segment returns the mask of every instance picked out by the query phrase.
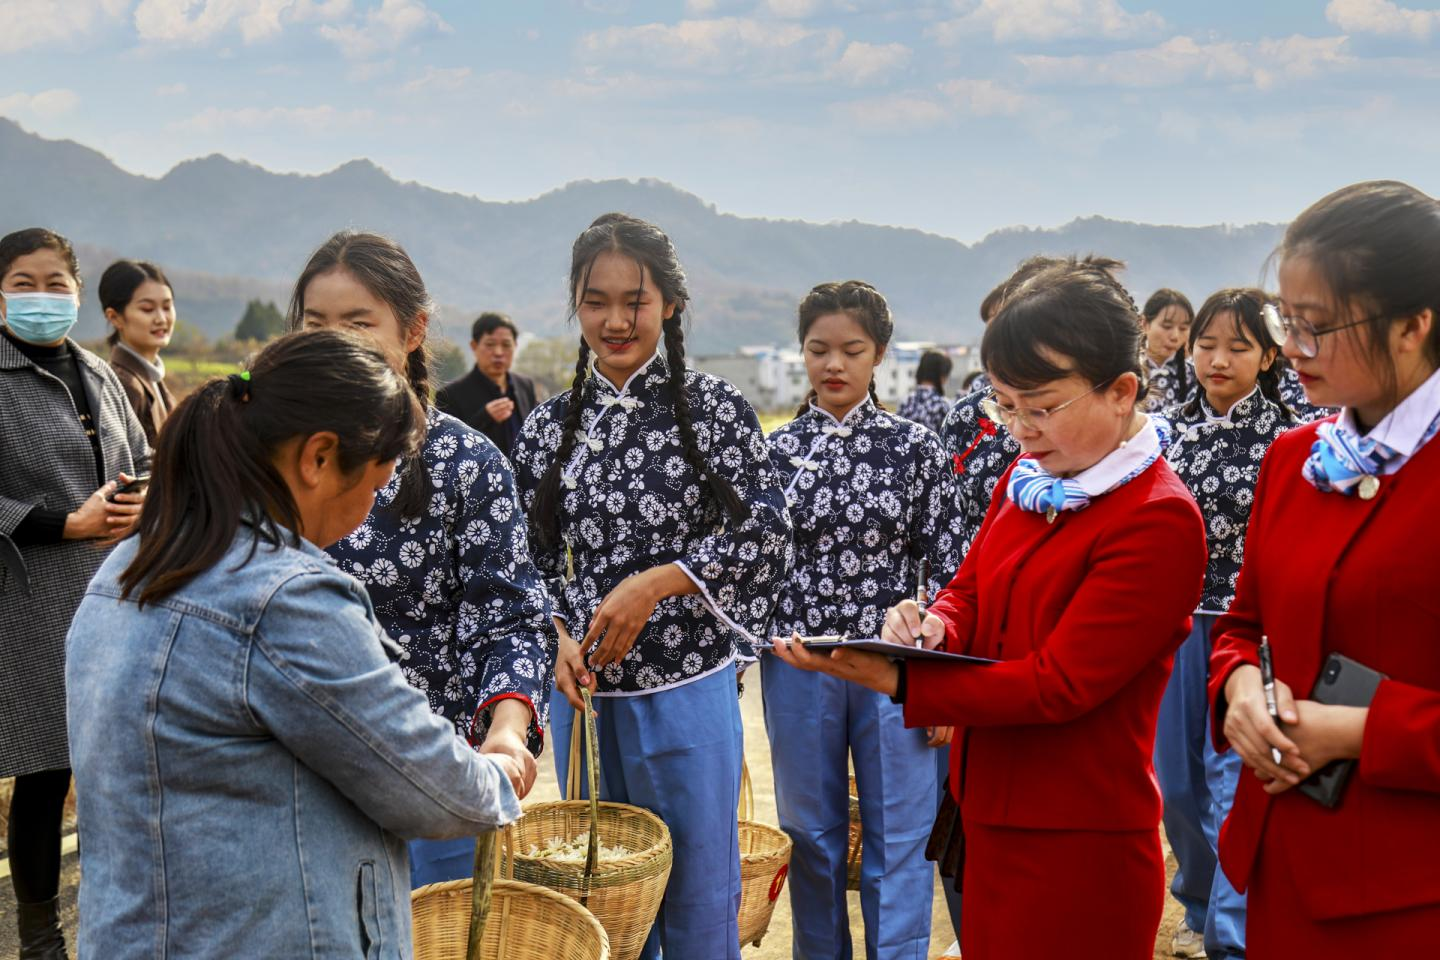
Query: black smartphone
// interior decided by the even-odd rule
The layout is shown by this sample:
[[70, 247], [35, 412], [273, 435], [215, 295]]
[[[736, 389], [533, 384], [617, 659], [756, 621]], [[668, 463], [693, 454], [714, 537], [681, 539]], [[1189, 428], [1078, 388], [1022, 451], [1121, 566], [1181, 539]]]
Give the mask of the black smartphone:
[[117, 483], [117, 486], [106, 499], [112, 502], [116, 501], [116, 495], [124, 493], [133, 493], [140, 492], [146, 489], [150, 481], [150, 476], [149, 474], [132, 478], [129, 482], [123, 483]]
[[[1352, 659], [1339, 654], [1331, 653], [1311, 693], [1311, 699], [1324, 704], [1348, 706], [1369, 706], [1384, 675]], [[1340, 803], [1344, 788], [1355, 767], [1355, 760], [1334, 760], [1297, 785], [1299, 791], [1327, 808], [1333, 808]]]

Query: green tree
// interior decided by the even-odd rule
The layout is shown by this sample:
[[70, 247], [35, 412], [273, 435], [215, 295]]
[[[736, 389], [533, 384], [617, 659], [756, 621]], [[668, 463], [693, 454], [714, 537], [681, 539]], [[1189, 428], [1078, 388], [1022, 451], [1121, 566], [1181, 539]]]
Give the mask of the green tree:
[[468, 354], [451, 341], [437, 338], [429, 342], [431, 382], [435, 389], [464, 375], [468, 370], [472, 362]]
[[178, 317], [174, 324], [171, 341], [166, 351], [167, 354], [192, 358], [205, 356], [211, 348], [207, 339], [199, 328]]
[[273, 301], [263, 302], [257, 298], [248, 301], [243, 315], [235, 329], [234, 338], [238, 340], [266, 341], [285, 332], [285, 318]]

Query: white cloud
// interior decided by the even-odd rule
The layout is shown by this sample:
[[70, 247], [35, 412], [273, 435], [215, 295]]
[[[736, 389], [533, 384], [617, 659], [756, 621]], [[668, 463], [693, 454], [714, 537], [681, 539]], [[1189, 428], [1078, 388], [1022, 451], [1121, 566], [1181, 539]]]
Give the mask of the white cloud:
[[4, 0], [0, 5], [0, 55], [51, 44], [69, 44], [103, 22], [120, 19], [129, 4], [129, 0]]
[[682, 20], [672, 25], [656, 23], [636, 26], [612, 27], [586, 35], [579, 42], [583, 59], [592, 62], [644, 63], [653, 67], [716, 75], [739, 74], [755, 75], [800, 74], [833, 63], [841, 51], [844, 38], [839, 29], [814, 29], [791, 23], [775, 23], [746, 18], [723, 18], [704, 20]]
[[158, 96], [178, 96], [183, 95], [188, 92], [188, 87], [186, 83], [182, 82], [177, 82], [172, 84], [162, 85], [155, 88], [155, 94]]
[[989, 79], [956, 79], [940, 84], [940, 90], [961, 112], [974, 116], [1014, 116], [1035, 105], [1035, 98]]
[[906, 132], [933, 127], [942, 123], [950, 116], [946, 106], [931, 97], [913, 94], [897, 94], [888, 96], [868, 98], [837, 104], [831, 110], [839, 119], [862, 129], [856, 132]]
[[170, 44], [204, 44], [233, 29], [237, 29], [246, 44], [272, 39], [279, 35], [292, 23], [335, 20], [350, 15], [352, 0], [141, 0], [134, 13], [134, 25], [143, 42]]
[[1390, 36], [1409, 36], [1421, 40], [1427, 40], [1433, 30], [1440, 29], [1440, 11], [1408, 9], [1388, 0], [1332, 0], [1324, 10], [1327, 20], [1348, 33]]
[[450, 32], [451, 28], [421, 0], [382, 0], [380, 7], [368, 9], [360, 21], [337, 25], [325, 25], [320, 28], [320, 35], [335, 44], [346, 58], [364, 59], [384, 50], [396, 49], [423, 32], [431, 31]]
[[1138, 87], [1160, 87], [1195, 81], [1250, 84], [1266, 90], [1281, 80], [1314, 76], [1322, 70], [1340, 68], [1354, 62], [1347, 50], [1347, 37], [1314, 38], [1296, 35], [1286, 38], [1244, 42], [1223, 41], [1203, 44], [1189, 37], [1174, 37], [1154, 47], [1121, 51], [1112, 54], [1067, 56], [1025, 55], [1017, 58], [1029, 73], [1031, 79], [1040, 83]]
[[909, 47], [899, 43], [873, 44], [856, 41], [848, 44], [839, 58], [830, 69], [830, 75], [834, 78], [855, 86], [860, 86], [884, 79], [902, 69], [909, 63], [912, 52]]
[[974, 35], [988, 33], [998, 42], [1049, 41], [1080, 38], [1131, 39], [1156, 35], [1165, 29], [1165, 21], [1159, 14], [1149, 11], [1133, 14], [1125, 10], [1117, 0], [979, 0], [969, 11], [959, 17], [937, 23], [926, 29], [925, 34], [943, 46], [955, 45]]
[[53, 88], [33, 94], [21, 93], [11, 94], [0, 98], [0, 115], [15, 116], [28, 115], [34, 118], [45, 118], [72, 112], [79, 105], [79, 96], [72, 90], [61, 88]]
[[438, 91], [451, 92], [461, 89], [471, 77], [472, 72], [469, 67], [441, 68], [430, 66], [419, 76], [404, 83], [401, 87], [401, 93], [413, 94], [425, 91]]
[[208, 107], [193, 116], [171, 125], [178, 129], [204, 133], [214, 133], [238, 130], [261, 130], [281, 127], [313, 132], [325, 132], [368, 125], [375, 121], [375, 113], [370, 109], [339, 110], [327, 104], [313, 107], [228, 108]]

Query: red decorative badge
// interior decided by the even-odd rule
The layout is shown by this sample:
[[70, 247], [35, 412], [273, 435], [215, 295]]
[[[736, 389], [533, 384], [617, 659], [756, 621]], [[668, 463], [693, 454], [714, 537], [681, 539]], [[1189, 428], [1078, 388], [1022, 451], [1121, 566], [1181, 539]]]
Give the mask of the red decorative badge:
[[788, 864], [781, 867], [772, 881], [769, 893], [769, 900], [774, 903], [779, 897], [783, 889], [788, 873]]

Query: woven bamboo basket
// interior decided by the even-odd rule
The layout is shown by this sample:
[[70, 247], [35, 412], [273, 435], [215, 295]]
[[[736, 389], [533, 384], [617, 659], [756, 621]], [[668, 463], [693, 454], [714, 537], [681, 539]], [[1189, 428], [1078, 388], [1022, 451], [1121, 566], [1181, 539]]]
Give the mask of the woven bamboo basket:
[[495, 878], [494, 834], [477, 842], [476, 879], [465, 879], [426, 885], [412, 892], [412, 940], [415, 960], [610, 960], [610, 948], [604, 929], [589, 912], [569, 898], [536, 885]]
[[[606, 930], [614, 960], [634, 960], [639, 956], [656, 918], [671, 871], [673, 852], [669, 831], [662, 820], [649, 810], [627, 804], [599, 802], [599, 764], [589, 690], [584, 690], [585, 718], [574, 726], [565, 801], [528, 805], [523, 818], [509, 828], [505, 869], [519, 879], [562, 893], [586, 906]], [[528, 855], [525, 851], [546, 845], [553, 837], [572, 838], [588, 833], [589, 847], [584, 865]], [[582, 727], [588, 759], [588, 800], [580, 800], [580, 749]], [[602, 836], [606, 844], [632, 851], [626, 858], [599, 861], [597, 847]]]
[[847, 890], [859, 890], [862, 855], [863, 836], [857, 783], [853, 774], [849, 779], [849, 821], [847, 859]]
[[786, 881], [792, 849], [792, 841], [784, 832], [772, 826], [754, 821], [754, 794], [748, 764], [743, 764], [739, 807], [739, 831], [741, 898], [738, 921], [741, 947], [749, 943], [759, 947], [768, 929], [775, 906]]

